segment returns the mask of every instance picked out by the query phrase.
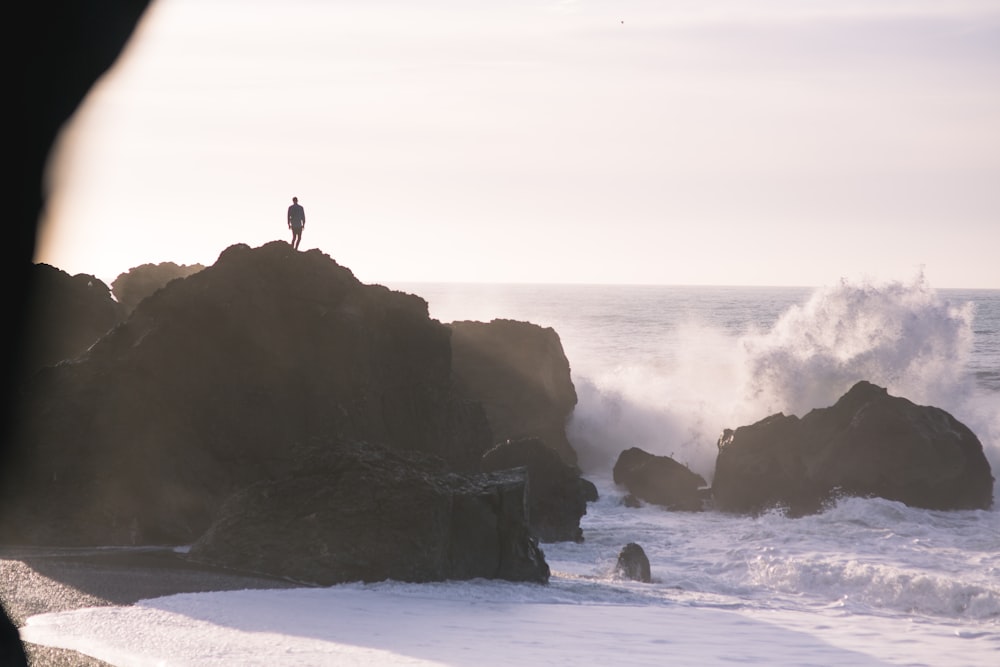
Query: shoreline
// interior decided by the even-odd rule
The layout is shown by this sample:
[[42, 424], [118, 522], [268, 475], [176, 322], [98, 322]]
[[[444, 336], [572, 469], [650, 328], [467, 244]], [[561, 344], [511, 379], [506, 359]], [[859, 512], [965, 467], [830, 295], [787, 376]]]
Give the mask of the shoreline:
[[[182, 593], [253, 589], [293, 588], [304, 585], [276, 578], [234, 571], [186, 561], [179, 550], [172, 547], [89, 547], [83, 548], [12, 546], [0, 546], [0, 601], [14, 625], [20, 630], [30, 616], [100, 606], [129, 606], [141, 600]], [[75, 651], [22, 642], [30, 665], [34, 667], [110, 667], [107, 663]]]

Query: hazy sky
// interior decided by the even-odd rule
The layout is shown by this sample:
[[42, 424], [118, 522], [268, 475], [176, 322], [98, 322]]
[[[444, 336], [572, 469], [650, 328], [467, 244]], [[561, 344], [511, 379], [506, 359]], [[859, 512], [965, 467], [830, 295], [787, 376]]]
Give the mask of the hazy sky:
[[51, 193], [36, 260], [110, 281], [131, 267], [148, 262], [212, 263], [228, 245], [290, 238], [284, 214], [294, 194], [308, 213], [301, 249], [319, 247], [366, 282], [419, 281], [554, 282], [819, 286], [854, 279], [910, 280], [921, 268], [933, 287], [1000, 287], [1000, 1], [821, 0], [633, 1], [434, 0], [427, 2], [288, 0], [155, 0], [118, 65], [95, 89], [66, 130], [52, 164]]

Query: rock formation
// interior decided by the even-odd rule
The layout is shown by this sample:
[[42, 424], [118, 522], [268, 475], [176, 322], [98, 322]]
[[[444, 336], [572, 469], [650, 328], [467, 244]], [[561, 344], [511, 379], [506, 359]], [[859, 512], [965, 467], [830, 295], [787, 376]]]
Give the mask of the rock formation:
[[0, 528], [9, 540], [62, 544], [189, 543], [202, 534], [223, 498], [251, 483], [274, 478], [290, 466], [290, 445], [316, 437], [338, 441], [359, 440], [436, 454], [457, 468], [474, 470], [493, 441], [482, 407], [455, 394], [451, 372], [450, 328], [428, 317], [427, 304], [418, 297], [359, 282], [352, 273], [319, 251], [296, 252], [285, 242], [274, 242], [255, 249], [240, 244], [226, 249], [212, 267], [170, 283], [140, 303], [131, 316], [72, 363], [42, 369], [23, 389], [12, 464], [0, 489]]
[[616, 576], [626, 579], [647, 583], [652, 581], [650, 564], [647, 556], [641, 546], [635, 543], [628, 543], [619, 553], [615, 569]]
[[783, 506], [793, 513], [811, 512], [836, 495], [880, 497], [923, 508], [944, 510], [989, 508], [992, 503], [994, 481], [980, 441], [967, 427], [941, 408], [916, 405], [904, 398], [892, 396], [885, 389], [863, 381], [854, 385], [834, 406], [813, 410], [801, 419], [777, 414], [752, 425], [725, 431], [720, 441], [712, 490], [715, 505], [724, 511], [755, 512], [774, 506]]
[[525, 471], [459, 474], [448, 472], [444, 462], [415, 452], [402, 452], [360, 443], [342, 445], [314, 443], [296, 454], [297, 467], [277, 480], [260, 482], [235, 494], [225, 504], [211, 528], [193, 545], [187, 557], [191, 560], [288, 578], [299, 582], [326, 585], [350, 581], [394, 580], [421, 582], [449, 579], [493, 578], [544, 583], [549, 579], [549, 568], [525, 520]]
[[33, 264], [31, 282], [36, 292], [30, 312], [30, 329], [34, 333], [25, 342], [21, 357], [22, 374], [30, 374], [41, 368], [74, 358], [84, 353], [95, 342], [116, 325], [121, 318], [121, 311], [113, 299], [107, 285], [92, 275], [80, 274], [73, 276], [47, 264]]
[[571, 379], [570, 368], [557, 333], [552, 329], [526, 322], [498, 319], [488, 323], [468, 321], [453, 322], [449, 325], [452, 331], [452, 363], [458, 388], [466, 396], [483, 404], [496, 442], [527, 437], [539, 437], [569, 464], [576, 465], [576, 454], [567, 439], [565, 426], [577, 402], [577, 396]]
[[701, 490], [708, 485], [704, 478], [670, 457], [650, 454], [639, 448], [633, 447], [621, 453], [613, 469], [613, 479], [615, 483], [626, 487], [632, 496], [646, 502], [662, 506], [674, 510], [697, 511], [702, 510], [705, 493]]
[[596, 500], [596, 486], [581, 478], [579, 469], [565, 463], [558, 454], [538, 438], [523, 438], [498, 444], [483, 455], [480, 469], [485, 472], [492, 472], [520, 468], [526, 469], [528, 484], [528, 511], [529, 523], [536, 536], [543, 542], [582, 541], [583, 537], [580, 520], [587, 510], [587, 502]]
[[716, 462], [712, 488], [712, 499], [715, 507], [724, 511], [743, 512], [757, 512], [777, 506], [787, 509], [791, 515], [817, 512], [822, 507], [823, 497], [807, 478], [801, 450], [800, 420], [796, 417], [776, 413], [752, 425], [724, 431], [718, 442], [719, 452]]
[[126, 315], [132, 312], [138, 303], [175, 279], [187, 277], [205, 268], [202, 264], [184, 265], [179, 265], [173, 262], [163, 262], [156, 264], [149, 263], [134, 267], [127, 272], [119, 275], [111, 284], [112, 293]]

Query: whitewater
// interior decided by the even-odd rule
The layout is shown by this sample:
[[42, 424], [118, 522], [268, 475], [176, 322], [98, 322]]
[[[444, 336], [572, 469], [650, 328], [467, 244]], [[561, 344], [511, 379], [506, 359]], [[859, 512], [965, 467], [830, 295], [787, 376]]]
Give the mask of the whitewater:
[[[148, 600], [129, 607], [103, 607], [32, 616], [21, 630], [25, 641], [81, 651], [115, 665], [711, 665], [891, 665], [976, 666], [1000, 663], [1000, 510], [935, 512], [878, 499], [845, 499], [820, 514], [792, 519], [776, 511], [755, 517], [625, 507], [610, 472], [618, 453], [631, 446], [674, 457], [711, 480], [718, 434], [778, 412], [797, 415], [832, 404], [856, 381], [864, 378], [914, 402], [945, 408], [974, 431], [982, 442], [995, 477], [1000, 469], [1000, 290], [937, 290], [919, 276], [908, 282], [876, 284], [843, 282], [821, 289], [562, 285], [389, 285], [427, 298], [431, 316], [443, 321], [513, 318], [555, 328], [561, 338], [580, 400], [567, 429], [583, 470], [601, 494], [582, 519], [584, 542], [542, 544], [553, 577], [547, 586], [496, 581], [352, 584], [329, 587], [182, 594]], [[640, 543], [650, 560], [653, 582], [645, 584], [615, 578], [617, 553], [628, 542]]]

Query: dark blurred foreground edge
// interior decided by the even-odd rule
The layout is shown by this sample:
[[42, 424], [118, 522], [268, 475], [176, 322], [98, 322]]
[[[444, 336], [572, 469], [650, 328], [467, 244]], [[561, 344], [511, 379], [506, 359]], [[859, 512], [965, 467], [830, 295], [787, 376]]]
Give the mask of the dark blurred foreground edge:
[[[46, 160], [58, 133], [96, 81], [115, 62], [149, 4], [149, 0], [31, 0], [23, 3], [11, 15], [19, 18], [6, 22], [8, 53], [7, 62], [14, 68], [13, 85], [6, 98], [13, 102], [14, 114], [10, 134], [13, 138], [14, 150], [7, 153], [9, 162], [6, 173], [13, 174], [8, 197], [15, 199], [15, 218], [9, 226], [3, 248], [6, 255], [4, 263], [14, 279], [8, 283], [9, 330], [0, 369], [7, 400], [2, 400], [2, 457], [7, 457], [12, 426], [11, 398], [17, 386], [19, 352], [27, 335], [25, 324], [33, 290], [29, 277], [34, 254], [38, 219], [44, 205], [43, 180]], [[17, 630], [6, 611], [2, 607], [2, 633], [0, 637], [0, 664], [15, 667], [28, 664]]]

